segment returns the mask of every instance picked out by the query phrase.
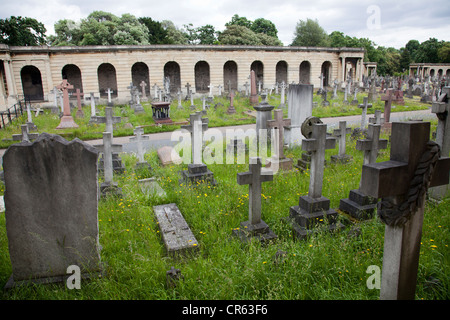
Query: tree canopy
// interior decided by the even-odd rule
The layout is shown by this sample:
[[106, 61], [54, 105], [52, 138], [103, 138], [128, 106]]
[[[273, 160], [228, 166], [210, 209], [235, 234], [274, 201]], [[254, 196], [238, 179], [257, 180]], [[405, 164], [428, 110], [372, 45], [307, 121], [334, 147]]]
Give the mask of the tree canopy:
[[43, 23], [39, 22], [35, 19], [31, 18], [18, 16], [19, 17], [12, 16], [8, 19], [0, 19], [0, 43], [6, 44], [12, 46], [29, 46], [46, 45], [46, 29]]
[[300, 20], [297, 24], [294, 33], [294, 39], [290, 46], [310, 46], [314, 47], [321, 46], [329, 46], [329, 39], [327, 34], [323, 28], [319, 24], [317, 20], [313, 20], [308, 18], [306, 21]]

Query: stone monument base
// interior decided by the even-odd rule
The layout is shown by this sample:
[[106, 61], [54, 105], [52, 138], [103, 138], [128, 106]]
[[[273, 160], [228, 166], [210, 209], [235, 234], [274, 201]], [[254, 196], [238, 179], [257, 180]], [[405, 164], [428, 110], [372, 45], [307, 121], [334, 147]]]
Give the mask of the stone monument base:
[[310, 235], [319, 231], [325, 230], [326, 231], [333, 231], [343, 229], [344, 225], [337, 221], [338, 213], [334, 210], [329, 208], [330, 204], [330, 200], [322, 196], [322, 197], [315, 199], [308, 196], [302, 196], [299, 200], [299, 206], [294, 206], [290, 208], [290, 213], [289, 217], [292, 222], [294, 234], [295, 237], [301, 239], [305, 239]]
[[340, 202], [339, 209], [344, 212], [347, 213], [354, 218], [358, 220], [366, 220], [372, 218], [374, 212], [377, 205], [378, 200], [363, 194], [360, 190], [351, 190], [349, 194], [349, 198], [341, 199]]
[[188, 164], [188, 170], [181, 171], [181, 175], [182, 177], [179, 181], [179, 183], [197, 184], [199, 182], [206, 182], [212, 184], [213, 186], [217, 185], [217, 181], [214, 179], [213, 174], [207, 167], [206, 164]]
[[276, 239], [277, 237], [265, 222], [261, 220], [259, 224], [252, 224], [248, 221], [240, 222], [240, 228], [233, 229], [232, 234], [237, 237], [243, 242], [248, 242], [252, 240], [252, 239], [256, 239], [263, 243], [267, 241]]
[[[274, 171], [277, 167], [279, 169], [277, 170], [288, 171], [293, 169], [293, 160], [290, 158], [279, 159], [275, 159], [269, 158], [271, 159], [267, 159], [265, 167], [269, 169], [273, 169]], [[272, 168], [272, 163], [274, 164], [274, 168]]]
[[118, 186], [117, 182], [108, 183], [104, 182], [100, 184], [100, 197], [102, 198], [108, 196], [108, 195], [111, 196], [121, 197], [122, 195], [122, 189], [118, 187]]
[[[125, 167], [121, 159], [118, 154], [119, 153], [112, 153], [112, 158], [113, 172], [116, 174], [123, 174], [125, 171]], [[101, 173], [103, 173], [104, 167], [104, 158], [102, 153], [102, 156], [99, 161], [98, 170]]]
[[345, 154], [343, 155], [332, 155], [330, 158], [332, 163], [343, 163], [341, 164], [347, 163], [353, 160], [352, 156]]
[[78, 128], [79, 127], [75, 122], [72, 116], [62, 116], [60, 122], [60, 124], [55, 128], [58, 129], [74, 128]]

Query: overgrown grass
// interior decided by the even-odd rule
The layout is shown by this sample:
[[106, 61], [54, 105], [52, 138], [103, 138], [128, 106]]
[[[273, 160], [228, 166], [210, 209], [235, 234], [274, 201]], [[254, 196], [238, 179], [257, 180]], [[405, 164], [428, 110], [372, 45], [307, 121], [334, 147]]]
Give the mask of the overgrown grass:
[[[178, 184], [179, 171], [185, 169], [186, 165], [161, 166], [155, 150], [144, 156], [153, 168], [152, 172], [134, 172], [133, 167], [137, 159], [131, 155], [121, 155], [127, 169], [125, 174], [114, 178], [123, 190], [124, 198], [100, 200], [98, 213], [102, 261], [106, 272], [103, 277], [81, 282], [81, 290], [68, 290], [64, 283], [15, 288], [1, 293], [1, 299], [185, 299], [197, 300], [210, 299], [266, 299], [271, 300], [314, 299], [379, 299], [379, 290], [367, 288], [366, 281], [369, 276], [366, 271], [370, 265], [382, 266], [384, 226], [376, 217], [364, 222], [354, 223], [339, 215], [348, 228], [338, 233], [318, 233], [303, 241], [293, 239], [291, 225], [283, 219], [289, 215], [289, 208], [298, 204], [299, 196], [308, 194], [309, 172], [300, 173], [296, 170], [277, 174], [272, 182], [264, 182], [262, 188], [262, 217], [279, 238], [266, 246], [256, 242], [244, 244], [232, 236], [232, 230], [248, 218], [248, 186], [236, 185], [236, 173], [248, 170], [248, 164], [212, 164], [208, 165], [219, 185], [213, 188], [206, 184], [188, 186]], [[446, 198], [438, 205], [432, 202], [426, 202], [416, 299], [449, 299], [449, 223], [450, 199]], [[199, 251], [187, 257], [171, 257], [166, 254], [152, 206], [172, 202], [177, 204], [199, 243]], [[338, 148], [326, 151], [327, 164], [324, 174], [323, 195], [330, 199], [332, 208], [338, 208], [340, 198], [347, 198], [350, 190], [358, 187], [361, 172], [362, 154], [355, 149], [356, 141], [347, 136], [347, 153], [354, 157], [349, 164], [331, 164], [330, 155], [338, 153]], [[5, 284], [11, 273], [3, 213], [0, 217], [0, 287]], [[147, 197], [139, 189], [137, 180], [154, 175], [167, 194], [167, 198]], [[166, 287], [166, 271], [173, 266], [180, 269], [184, 277], [175, 288]], [[286, 149], [286, 155], [295, 159], [300, 158], [301, 148]], [[274, 263], [274, 257], [278, 249], [287, 252], [282, 263]], [[390, 150], [382, 150], [377, 161], [388, 161]], [[360, 228], [359, 236], [351, 236], [349, 231]]]

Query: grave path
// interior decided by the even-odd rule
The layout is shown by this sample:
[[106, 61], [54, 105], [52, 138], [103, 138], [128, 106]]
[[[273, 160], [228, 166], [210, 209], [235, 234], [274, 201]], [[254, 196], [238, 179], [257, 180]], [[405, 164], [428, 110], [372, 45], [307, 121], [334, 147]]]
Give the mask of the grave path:
[[[172, 132], [163, 132], [159, 133], [145, 134], [150, 138], [143, 143], [144, 153], [152, 149], [157, 149], [164, 146], [175, 146], [179, 141], [171, 141], [171, 136]], [[404, 121], [416, 119], [421, 119], [425, 120], [436, 119], [436, 114], [431, 113], [431, 109], [414, 111], [398, 112], [391, 113], [391, 122], [400, 121]], [[352, 116], [335, 117], [325, 118], [321, 118], [322, 122], [327, 125], [327, 131], [335, 129], [339, 127], [339, 121], [346, 121], [348, 127], [359, 127], [361, 122], [361, 115], [354, 115]], [[137, 153], [137, 144], [134, 142], [130, 142], [130, 136], [124, 137], [113, 137], [113, 144], [123, 144], [123, 152], [128, 153], [133, 152]], [[251, 129], [256, 129], [256, 124], [248, 124], [244, 125], [240, 125], [221, 127], [216, 127], [225, 135], [225, 131], [228, 129], [240, 129], [244, 130]], [[85, 142], [91, 145], [102, 144], [104, 140], [100, 139], [96, 139], [94, 140], [86, 140]], [[0, 149], [0, 155], [2, 158], [6, 149]], [[372, 113], [369, 117], [373, 117]]]

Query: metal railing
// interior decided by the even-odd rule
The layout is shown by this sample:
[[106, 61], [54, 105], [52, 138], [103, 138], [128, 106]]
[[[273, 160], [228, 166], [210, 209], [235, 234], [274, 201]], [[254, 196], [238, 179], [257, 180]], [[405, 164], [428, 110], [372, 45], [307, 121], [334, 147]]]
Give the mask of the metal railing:
[[4, 129], [7, 125], [11, 123], [16, 119], [24, 114], [26, 105], [26, 104], [31, 102], [29, 98], [25, 96], [23, 99], [19, 99], [18, 102], [6, 110], [4, 111], [0, 111], [1, 120], [0, 125], [0, 129]]

